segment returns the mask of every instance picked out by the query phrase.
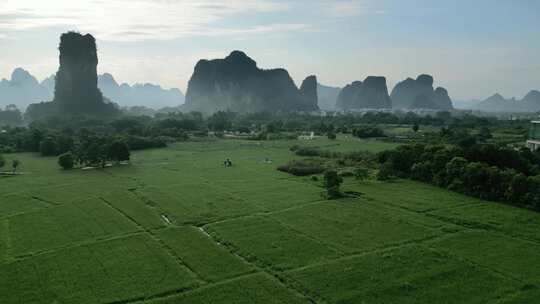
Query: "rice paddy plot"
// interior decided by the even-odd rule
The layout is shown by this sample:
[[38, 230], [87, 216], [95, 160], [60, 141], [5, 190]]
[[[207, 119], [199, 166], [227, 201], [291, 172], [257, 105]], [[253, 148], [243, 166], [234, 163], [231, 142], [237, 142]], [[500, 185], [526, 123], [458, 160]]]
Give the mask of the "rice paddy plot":
[[201, 184], [191, 187], [187, 187], [184, 192], [178, 192], [173, 189], [146, 188], [141, 191], [136, 191], [144, 198], [165, 212], [170, 220], [177, 225], [183, 225], [187, 224], [194, 225], [202, 225], [211, 222], [252, 214], [261, 210], [254, 204], [210, 186]]
[[53, 204], [49, 203], [39, 200], [33, 198], [25, 195], [6, 195], [4, 196], [0, 196], [0, 218], [11, 216], [16, 214], [34, 211], [41, 210], [52, 206]]
[[133, 299], [143, 299], [149, 296], [162, 293], [175, 292], [195, 288], [198, 284], [193, 274], [164, 251], [159, 244], [143, 234], [129, 237], [88, 244], [35, 256], [0, 266], [0, 295], [2, 295], [2, 303], [77, 303], [81, 304], [100, 303], [108, 303]]
[[302, 233], [313, 237], [325, 243], [332, 244], [345, 252], [354, 252], [372, 250], [376, 248], [420, 240], [440, 234], [442, 232], [414, 223], [422, 220], [412, 217], [408, 219], [395, 213], [385, 213], [383, 208], [376, 208], [361, 201], [355, 200], [327, 201], [280, 213], [271, 214], [271, 217]]
[[228, 304], [232, 303], [239, 304], [279, 304], [283, 303], [294, 304], [298, 304], [311, 303], [304, 297], [292, 291], [281, 285], [275, 280], [264, 274], [256, 274], [209, 286], [190, 292], [184, 294], [146, 302], [148, 304]]
[[87, 200], [46, 209], [42, 211], [22, 214], [8, 218], [9, 224], [9, 234], [11, 241], [12, 252], [14, 256], [26, 255], [41, 251], [67, 246], [77, 243], [108, 237], [138, 230], [137, 226], [119, 212], [108, 206], [98, 199]]
[[225, 245], [230, 246], [240, 255], [249, 261], [254, 262], [264, 267], [268, 267], [276, 271], [281, 271], [314, 263], [339, 256], [339, 252], [307, 236], [301, 234], [285, 227], [277, 222], [263, 217], [257, 216], [227, 221], [209, 225], [206, 228], [213, 237]]
[[527, 284], [531, 284], [540, 286], [540, 267], [530, 267], [540, 265], [540, 243], [511, 238], [500, 234], [480, 230], [478, 231], [470, 231], [459, 233], [439, 240], [429, 245], [435, 248], [457, 255], [461, 258], [465, 259], [515, 278]]
[[455, 303], [493, 303], [511, 294], [514, 289], [519, 287], [518, 283], [476, 266], [425, 248], [421, 246], [405, 246], [400, 248], [351, 257], [318, 265], [311, 266], [286, 273], [290, 283], [324, 301], [331, 303]]
[[200, 228], [192, 227], [181, 227], [162, 230], [157, 233], [157, 237], [164, 241], [181, 260], [205, 280], [215, 282], [239, 276], [254, 271], [254, 268], [229, 252], [224, 246], [217, 243]]
[[101, 197], [102, 200], [120, 213], [124, 215], [137, 224], [147, 229], [154, 229], [161, 228], [167, 225], [167, 222], [163, 219], [163, 215], [158, 208], [149, 204], [150, 203], [145, 202], [131, 191], [127, 191], [115, 191]]
[[532, 212], [524, 209], [493, 202], [485, 202], [481, 204], [430, 212], [429, 211], [428, 215], [441, 220], [465, 227], [475, 229], [480, 229], [497, 231], [512, 236], [536, 241], [540, 243], [540, 214], [536, 212]]

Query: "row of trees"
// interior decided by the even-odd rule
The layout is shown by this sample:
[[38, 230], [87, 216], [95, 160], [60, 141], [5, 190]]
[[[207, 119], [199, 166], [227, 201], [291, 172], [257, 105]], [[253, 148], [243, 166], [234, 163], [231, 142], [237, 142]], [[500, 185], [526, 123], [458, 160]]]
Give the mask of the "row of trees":
[[126, 161], [130, 161], [130, 151], [128, 145], [120, 139], [94, 136], [92, 137], [85, 138], [75, 146], [73, 151], [69, 151], [62, 154], [58, 157], [58, 162], [61, 167], [65, 169], [71, 169], [77, 164], [83, 166], [96, 166], [105, 167], [107, 163], [112, 161], [117, 162]]
[[378, 153], [378, 159], [381, 164], [378, 178], [385, 179], [394, 176], [413, 179], [429, 183], [465, 194], [487, 200], [507, 202], [516, 205], [540, 210], [540, 151], [534, 153], [527, 149], [514, 150], [506, 147], [491, 145], [476, 145], [466, 148], [457, 146], [439, 145], [403, 145], [394, 150]]

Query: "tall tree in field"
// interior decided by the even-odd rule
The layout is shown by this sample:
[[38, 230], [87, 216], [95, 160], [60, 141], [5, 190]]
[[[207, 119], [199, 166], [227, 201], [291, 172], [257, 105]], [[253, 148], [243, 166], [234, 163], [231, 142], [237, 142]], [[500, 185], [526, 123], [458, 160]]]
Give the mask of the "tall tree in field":
[[342, 196], [340, 190], [340, 186], [343, 181], [343, 180], [338, 174], [335, 170], [329, 170], [324, 173], [324, 185], [327, 191], [327, 197], [330, 199], [338, 198]]
[[12, 161], [12, 174], [15, 174], [18, 167], [20, 166], [21, 162], [18, 160], [16, 159]]
[[114, 141], [109, 147], [108, 152], [108, 156], [109, 158], [118, 162], [121, 161], [129, 161], [130, 159], [130, 152], [128, 147], [126, 143], [122, 141]]

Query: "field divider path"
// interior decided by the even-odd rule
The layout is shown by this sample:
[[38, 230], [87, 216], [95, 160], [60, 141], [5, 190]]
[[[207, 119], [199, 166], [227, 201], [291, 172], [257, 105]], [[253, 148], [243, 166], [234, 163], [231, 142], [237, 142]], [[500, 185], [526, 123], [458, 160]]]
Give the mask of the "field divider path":
[[44, 203], [50, 206], [58, 206], [62, 205], [62, 203], [50, 201], [37, 196], [31, 196], [31, 198]]
[[247, 278], [260, 274], [260, 272], [252, 272], [229, 278], [221, 281], [213, 282], [206, 284], [200, 286], [200, 287], [188, 290], [184, 288], [177, 289], [163, 292], [144, 297], [140, 297], [132, 299], [122, 300], [111, 302], [103, 303], [106, 304], [140, 304], [147, 303], [147, 301], [160, 300], [174, 297], [182, 295], [188, 295], [192, 293], [211, 288], [217, 286], [225, 284], [230, 283]]
[[300, 297], [307, 300], [311, 303], [318, 304], [326, 304], [326, 301], [319, 301], [315, 300], [312, 296], [286, 283], [286, 280], [282, 277], [276, 272], [266, 267], [259, 266], [258, 264], [250, 261], [240, 254], [237, 249], [230, 245], [229, 243], [221, 242], [217, 239], [202, 226], [198, 228], [206, 235], [215, 243], [219, 246], [226, 248], [229, 253], [238, 258], [245, 263], [251, 266], [259, 272], [265, 273], [271, 277], [280, 286], [290, 291]]
[[132, 222], [141, 230], [145, 233], [152, 239], [165, 249], [165, 252], [170, 256], [181, 266], [187, 269], [190, 274], [195, 277], [198, 282], [205, 284], [209, 283], [206, 281], [190, 266], [180, 257], [176, 254], [175, 254], [173, 249], [162, 240], [155, 234], [154, 234], [152, 230], [147, 228], [143, 226], [130, 216], [123, 211], [113, 205], [108, 201], [102, 197], [100, 197], [100, 201], [101, 200], [110, 207]]
[[9, 219], [3, 219], [1, 225], [2, 223], [3, 229], [2, 227], [3, 235], [3, 239], [1, 240], [4, 244], [4, 256], [0, 258], [0, 263], [6, 262], [10, 262], [11, 258], [11, 241], [10, 230]]
[[300, 271], [323, 265], [344, 261], [360, 257], [367, 255], [378, 253], [382, 253], [408, 247], [418, 245], [428, 247], [424, 244], [433, 241], [434, 241], [445, 236], [446, 235], [430, 235], [432, 236], [427, 236], [421, 239], [416, 239], [408, 240], [403, 242], [395, 243], [380, 247], [362, 251], [359, 251], [339, 257], [320, 262], [315, 263], [286, 270], [282, 273], [288, 273]]
[[529, 242], [540, 246], [540, 241], [536, 239], [510, 234], [495, 227], [487, 224], [479, 223], [483, 226], [476, 227], [472, 227], [473, 224], [469, 225], [462, 221], [455, 221], [451, 218], [447, 218], [442, 216], [431, 214], [426, 214], [426, 216], [440, 221], [458, 226], [468, 231], [484, 231], [497, 234], [497, 233], [502, 235], [505, 237], [525, 242]]
[[213, 221], [208, 221], [196, 226], [198, 227], [215, 224], [225, 223], [231, 221], [244, 219], [261, 216], [266, 216], [280, 213], [292, 210], [299, 209], [303, 207], [320, 204], [325, 203], [325, 201], [321, 200], [308, 201], [308, 202], [289, 207], [282, 209], [270, 211], [264, 211], [241, 215], [217, 220]]
[[334, 251], [339, 256], [344, 256], [347, 254], [341, 249], [340, 249], [338, 245], [334, 244], [335, 243], [326, 242], [310, 235], [303, 232], [279, 220], [274, 217], [266, 217], [270, 220], [273, 221], [286, 228], [310, 240], [311, 240], [320, 245]]
[[[18, 255], [12, 258], [13, 261], [20, 261], [38, 256], [55, 253], [55, 252], [63, 250], [76, 248], [110, 241], [125, 238], [142, 234], [144, 231], [138, 230], [119, 234], [109, 235], [101, 237], [88, 239], [80, 242], [70, 243], [67, 245], [36, 251], [29, 253]], [[160, 230], [159, 228], [154, 230]]]

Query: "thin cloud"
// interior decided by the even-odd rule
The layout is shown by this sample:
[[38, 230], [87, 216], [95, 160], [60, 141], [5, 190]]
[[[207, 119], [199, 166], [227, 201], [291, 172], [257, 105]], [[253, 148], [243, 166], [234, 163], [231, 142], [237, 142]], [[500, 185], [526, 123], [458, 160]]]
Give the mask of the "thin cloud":
[[226, 28], [218, 27], [216, 23], [228, 17], [234, 17], [245, 14], [269, 13], [286, 11], [291, 8], [287, 3], [262, 0], [243, 1], [239, 0], [221, 1], [211, 1], [207, 0], [191, 1], [114, 0], [106, 1], [92, 0], [67, 2], [60, 0], [43, 1], [39, 0], [19, 0], [0, 3], [0, 30], [26, 30], [59, 26], [71, 27], [77, 30], [94, 33], [99, 39], [115, 41], [164, 40], [193, 35], [211, 36], [216, 35], [244, 35], [286, 31], [297, 31], [308, 30], [310, 26], [303, 24], [282, 24], [278, 23], [239, 28]]
[[365, 14], [385, 14], [386, 11], [379, 9], [374, 9], [366, 5], [365, 1], [353, 0], [347, 0], [343, 1], [333, 1], [330, 3], [326, 3], [322, 4], [322, 9], [326, 12], [333, 17], [350, 17], [357, 16]]

